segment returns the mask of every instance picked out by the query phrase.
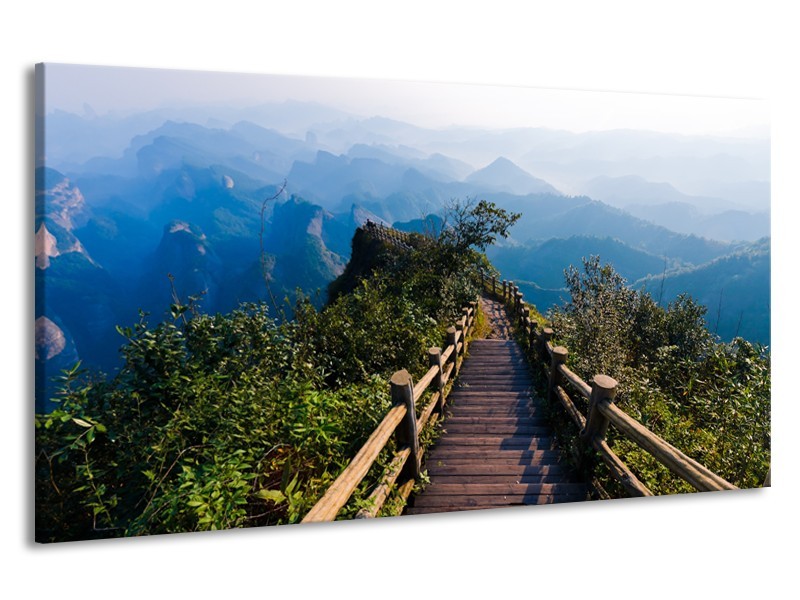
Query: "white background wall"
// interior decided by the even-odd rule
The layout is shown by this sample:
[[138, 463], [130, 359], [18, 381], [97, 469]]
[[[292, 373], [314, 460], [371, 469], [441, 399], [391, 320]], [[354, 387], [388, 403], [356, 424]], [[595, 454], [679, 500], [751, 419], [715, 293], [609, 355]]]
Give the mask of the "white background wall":
[[[3, 529], [0, 585], [5, 597], [33, 597], [33, 589], [67, 598], [110, 596], [122, 598], [161, 597], [167, 592], [185, 597], [285, 596], [399, 597], [404, 592], [430, 594], [450, 589], [472, 597], [535, 597], [546, 592], [568, 597], [597, 593], [598, 597], [623, 597], [633, 590], [651, 597], [782, 597], [797, 562], [797, 474], [794, 438], [798, 399], [791, 389], [796, 334], [792, 262], [797, 262], [793, 206], [798, 202], [797, 26], [788, 9], [769, 11], [756, 2], [550, 2], [546, 8], [519, 9], [512, 2], [283, 2], [279, 6], [231, 0], [224, 2], [37, 2], [4, 4], [0, 27], [2, 165], [4, 325], [3, 364], [4, 396], [1, 492]], [[32, 326], [33, 286], [30, 264], [32, 221], [32, 65], [40, 61], [270, 73], [367, 77], [701, 95], [765, 97], [771, 100], [773, 131], [773, 375], [774, 489], [503, 511], [485, 513], [217, 533], [39, 547], [32, 543]]]

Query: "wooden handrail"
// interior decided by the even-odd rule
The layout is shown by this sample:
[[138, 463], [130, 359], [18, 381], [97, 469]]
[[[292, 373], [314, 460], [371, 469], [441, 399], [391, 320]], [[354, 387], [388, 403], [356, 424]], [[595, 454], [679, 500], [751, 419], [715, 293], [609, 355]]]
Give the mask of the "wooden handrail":
[[[700, 491], [732, 490], [738, 488], [685, 454], [645, 427], [613, 403], [617, 382], [604, 375], [596, 375], [591, 386], [566, 366], [567, 349], [550, 343], [553, 333], [552, 329], [547, 328], [537, 331], [529, 317], [521, 294], [513, 282], [503, 280], [501, 290], [494, 281], [487, 289], [487, 277], [482, 277], [483, 289], [501, 299], [520, 324], [532, 350], [536, 347], [541, 357], [549, 360], [548, 398], [552, 402], [557, 399], [581, 432], [581, 439], [595, 450], [609, 467], [611, 473], [623, 486], [631, 496], [649, 496], [653, 493], [640, 482], [605, 440], [606, 428], [610, 424], [676, 475]], [[568, 383], [580, 395], [589, 400], [589, 415], [585, 417], [561, 384]]]
[[599, 411], [625, 435], [656, 458], [659, 462], [700, 491], [712, 491], [737, 489], [737, 487], [723, 479], [658, 436], [642, 425], [611, 402], [604, 400], [597, 404]]
[[609, 468], [612, 474], [621, 484], [632, 497], [640, 497], [653, 496], [652, 492], [643, 484], [639, 480], [630, 470], [627, 466], [611, 448], [605, 440], [597, 438], [592, 439], [592, 447], [597, 451], [601, 458]]
[[415, 402], [419, 400], [435, 377], [439, 374], [439, 370], [438, 366], [432, 366], [428, 371], [417, 383], [413, 389], [413, 395]]
[[391, 408], [387, 414], [346, 468], [328, 489], [326, 493], [305, 516], [302, 522], [332, 521], [347, 502], [355, 489], [367, 473], [407, 413], [407, 408], [401, 405]]
[[[433, 418], [436, 407], [442, 412], [447, 394], [447, 384], [460, 367], [469, 334], [473, 330], [477, 303], [473, 302], [464, 309], [457, 325], [447, 329], [447, 345], [443, 353], [437, 348], [429, 349], [429, 356], [436, 356], [436, 361], [414, 387], [411, 376], [404, 369], [392, 375], [390, 388], [394, 405], [352, 460], [303, 519], [302, 523], [330, 521], [334, 520], [368, 472], [392, 436], [396, 436], [398, 448], [379, 483], [368, 498], [369, 507], [358, 512], [357, 518], [376, 517], [399, 478], [405, 479], [398, 489], [401, 496], [407, 497], [419, 475], [419, 467], [422, 451], [419, 447], [419, 431]], [[433, 382], [437, 388], [417, 419], [415, 406]]]
[[591, 395], [591, 386], [585, 382], [576, 374], [568, 368], [564, 363], [559, 366], [559, 371], [566, 381], [570, 383], [577, 392], [585, 398], [589, 399]]
[[580, 431], [584, 429], [586, 423], [586, 419], [561, 385], [554, 388], [555, 395]]
[[356, 518], [368, 518], [375, 517], [382, 506], [388, 498], [394, 485], [401, 473], [403, 467], [410, 456], [411, 452], [410, 448], [406, 447], [399, 450], [388, 467], [383, 480], [373, 491], [367, 499], [368, 507], [361, 510], [357, 513]]

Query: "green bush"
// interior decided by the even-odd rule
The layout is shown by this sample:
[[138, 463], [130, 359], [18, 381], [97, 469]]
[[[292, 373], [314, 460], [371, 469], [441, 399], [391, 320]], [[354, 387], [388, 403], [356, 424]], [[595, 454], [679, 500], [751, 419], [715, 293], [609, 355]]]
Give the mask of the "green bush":
[[198, 315], [181, 328], [169, 322], [150, 328], [144, 323], [124, 333], [130, 337], [124, 351], [127, 363], [111, 381], [92, 381], [77, 369], [65, 375], [59, 410], [37, 418], [37, 537], [40, 541], [217, 529], [296, 521], [316, 500], [385, 415], [388, 405], [388, 379], [375, 375], [329, 390], [322, 385], [320, 365], [300, 365], [296, 342], [270, 320], [262, 307], [249, 307], [225, 317]]
[[[584, 261], [582, 272], [570, 267], [566, 278], [571, 297], [570, 303], [549, 313], [559, 343], [569, 348], [569, 365], [587, 382], [597, 373], [613, 376], [620, 384], [616, 402], [622, 409], [686, 454], [739, 487], [758, 487], [762, 484], [769, 468], [770, 454], [770, 359], [768, 350], [739, 338], [724, 344], [709, 333], [705, 325], [705, 307], [682, 295], [666, 307], [659, 306], [648, 294], [631, 290], [610, 265], [601, 265], [598, 256]], [[612, 426], [608, 438], [615, 450], [654, 493], [661, 494], [692, 491], [688, 484], [678, 480], [637, 445], [618, 435]]]
[[320, 312], [305, 298], [298, 300], [293, 321], [277, 325], [263, 305], [246, 305], [228, 315], [195, 314], [186, 306], [173, 306], [173, 320], [151, 326], [144, 319], [134, 327], [118, 330], [127, 339], [122, 351], [125, 363], [116, 376], [109, 380], [75, 369], [64, 375], [57, 411], [37, 417], [37, 459], [36, 518], [37, 540], [46, 541], [203, 530], [295, 522], [312, 506], [365, 441], [388, 410], [388, 379], [397, 369], [406, 368], [417, 378], [427, 370], [425, 349], [442, 343], [444, 329], [416, 303], [379, 277], [373, 277]]
[[[408, 369], [416, 379], [427, 370], [426, 348], [442, 345], [445, 329], [459, 316], [462, 307], [477, 296], [482, 255], [470, 249], [459, 252], [445, 242], [414, 236], [411, 251], [380, 253], [377, 263], [368, 256], [354, 256], [354, 267], [332, 289], [332, 302], [320, 311], [298, 291], [293, 320], [278, 324], [263, 304], [247, 304], [227, 315], [201, 315], [191, 299], [188, 305], [173, 304], [170, 320], [151, 326], [143, 315], [137, 326], [117, 329], [126, 342], [122, 349], [123, 365], [113, 379], [89, 373], [78, 366], [63, 375], [55, 412], [36, 416], [36, 539], [43, 542], [231, 528], [296, 522], [310, 509], [362, 445], [389, 409], [389, 378], [395, 370]], [[484, 203], [473, 213], [464, 213], [465, 223], [481, 219], [468, 233], [480, 245], [504, 233], [508, 223], [492, 224], [505, 214]], [[342, 514], [352, 516], [392, 450], [391, 444]], [[361, 239], [362, 247], [375, 249], [369, 240]]]
[[350, 294], [340, 296], [320, 313], [307, 301], [302, 299], [295, 308], [295, 321], [288, 326], [305, 365], [315, 365], [329, 385], [336, 386], [365, 380], [377, 373], [389, 377], [394, 371], [405, 368], [414, 375], [428, 366], [424, 361], [428, 347], [441, 345], [443, 332], [433, 317], [428, 316], [413, 298], [398, 290], [392, 290], [383, 278], [363, 279]]

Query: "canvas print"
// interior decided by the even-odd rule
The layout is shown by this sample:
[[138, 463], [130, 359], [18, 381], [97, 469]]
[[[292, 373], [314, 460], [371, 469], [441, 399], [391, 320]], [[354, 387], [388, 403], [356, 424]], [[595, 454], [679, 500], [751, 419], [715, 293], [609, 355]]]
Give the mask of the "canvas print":
[[770, 132], [765, 101], [409, 82], [45, 64], [36, 66], [35, 262], [35, 539], [55, 542], [399, 516], [487, 509], [549, 510], [524, 506], [762, 487], [770, 484]]

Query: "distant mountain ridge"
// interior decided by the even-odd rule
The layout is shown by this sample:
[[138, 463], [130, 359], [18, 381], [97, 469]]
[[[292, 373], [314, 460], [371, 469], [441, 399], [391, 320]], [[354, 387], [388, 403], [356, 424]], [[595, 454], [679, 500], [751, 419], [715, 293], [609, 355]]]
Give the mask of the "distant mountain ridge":
[[660, 303], [667, 304], [681, 294], [688, 294], [707, 308], [706, 319], [709, 330], [728, 341], [739, 335], [750, 341], [769, 345], [771, 340], [770, 295], [770, 237], [745, 246], [732, 246], [729, 252], [701, 264], [677, 266], [661, 257], [633, 248], [619, 240], [586, 236], [574, 236], [566, 239], [553, 238], [543, 242], [533, 242], [525, 246], [500, 246], [489, 249], [488, 256], [504, 277], [520, 285], [526, 295], [542, 312], [568, 301], [564, 271], [568, 265], [580, 266], [583, 259], [595, 255], [604, 263], [609, 263], [633, 288], [646, 290]]
[[[289, 313], [297, 288], [323, 304], [327, 286], [345, 268], [355, 230], [368, 219], [414, 230], [440, 227], [443, 208], [451, 201], [484, 199], [523, 215], [501, 247], [492, 250], [499, 267], [538, 295], [542, 305], [563, 300], [562, 269], [589, 252], [607, 256], [632, 281], [659, 276], [667, 266], [669, 280], [695, 287], [703, 283], [677, 277], [746, 248], [737, 230], [756, 236], [769, 227], [768, 218], [748, 218], [747, 211], [768, 199], [763, 143], [674, 137], [644, 132], [581, 134], [545, 129], [486, 130], [456, 127], [436, 130], [385, 118], [355, 116], [317, 104], [287, 103], [238, 109], [167, 109], [125, 117], [57, 113], [49, 116], [45, 153], [48, 166], [36, 170], [35, 230], [37, 381], [79, 357], [87, 365], [113, 370], [120, 340], [113, 326], [135, 323], [140, 307], [154, 320], [164, 319], [171, 301], [199, 294], [201, 310], [225, 312], [244, 301], [275, 301]], [[629, 182], [664, 181], [663, 196], [651, 195], [623, 210], [587, 196], [565, 194], [600, 176]], [[715, 222], [702, 223], [681, 204], [656, 203], [689, 198], [686, 188], [703, 197], [706, 190], [719, 190], [721, 203], [733, 198], [748, 210], [715, 215]], [[672, 229], [657, 225], [669, 215], [678, 218]], [[685, 234], [710, 231], [714, 236]]]
[[709, 329], [724, 339], [729, 340], [736, 336], [767, 345], [771, 344], [771, 238], [764, 238], [752, 244], [702, 265], [686, 269], [679, 269], [667, 272], [664, 276], [650, 275], [636, 282], [635, 287], [645, 289], [665, 303], [684, 293], [691, 295], [694, 299], [707, 307], [706, 321]]
[[599, 255], [606, 261], [614, 265], [615, 270], [629, 281], [634, 281], [665, 269], [665, 259], [644, 251], [635, 249], [621, 241], [613, 238], [582, 235], [576, 235], [568, 238], [551, 238], [542, 242], [533, 242], [523, 246], [492, 247], [487, 251], [487, 255], [495, 266], [509, 279], [532, 281], [544, 289], [559, 289], [564, 287], [565, 283], [564, 275], [565, 265], [580, 265], [582, 258], [592, 255]]
[[753, 241], [770, 234], [770, 216], [768, 210], [747, 208], [760, 202], [757, 196], [744, 205], [719, 198], [684, 194], [666, 182], [654, 183], [637, 176], [613, 177], [602, 177], [593, 178], [582, 187], [583, 191], [593, 198], [622, 209], [637, 217], [680, 233], [691, 234], [723, 241], [745, 240]]

